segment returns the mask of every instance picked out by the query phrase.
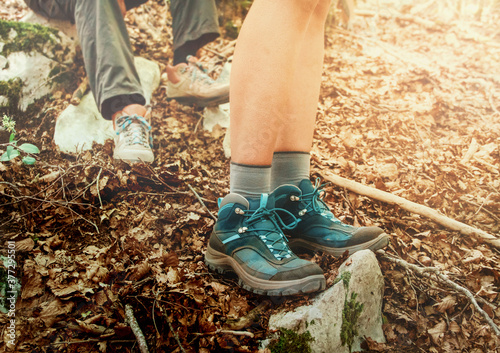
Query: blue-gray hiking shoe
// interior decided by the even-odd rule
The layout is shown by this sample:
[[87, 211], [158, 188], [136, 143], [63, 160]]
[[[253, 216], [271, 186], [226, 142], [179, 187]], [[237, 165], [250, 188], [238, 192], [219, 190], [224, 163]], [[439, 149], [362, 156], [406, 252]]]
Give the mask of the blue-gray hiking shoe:
[[[373, 226], [367, 227], [357, 227], [343, 223], [335, 217], [323, 200], [323, 191], [319, 181], [313, 186], [310, 180], [304, 178], [299, 186], [291, 189], [289, 185], [280, 186], [271, 193], [275, 199], [276, 208], [287, 210], [300, 220], [294, 229], [284, 229], [285, 234], [289, 237], [290, 247], [296, 250], [300, 248], [315, 251], [320, 250], [338, 257], [348, 250], [350, 254], [365, 249], [378, 250], [388, 245], [389, 237], [381, 228]], [[289, 214], [279, 212], [280, 216], [285, 223], [292, 219]]]
[[[260, 200], [248, 200], [240, 195], [232, 193], [226, 196], [220, 204], [219, 215], [208, 244], [205, 256], [205, 262], [209, 268], [220, 273], [230, 271], [236, 273], [239, 279], [239, 285], [247, 290], [258, 294], [272, 296], [282, 296], [313, 292], [324, 289], [326, 284], [322, 269], [318, 265], [299, 258], [290, 250], [287, 240], [280, 227], [288, 227], [282, 223], [274, 208], [274, 201], [271, 196], [263, 194]], [[293, 215], [289, 215], [293, 223]]]

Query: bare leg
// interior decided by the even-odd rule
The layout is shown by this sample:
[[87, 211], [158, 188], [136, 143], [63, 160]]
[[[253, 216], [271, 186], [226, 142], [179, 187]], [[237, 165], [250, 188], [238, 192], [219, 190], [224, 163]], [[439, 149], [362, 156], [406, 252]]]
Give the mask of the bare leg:
[[[317, 101], [319, 78], [323, 49], [318, 43], [317, 34], [314, 43], [305, 44], [306, 34], [319, 32], [323, 25], [311, 24], [316, 21], [316, 8], [323, 0], [256, 0], [246, 18], [238, 40], [231, 76], [231, 139], [232, 161], [239, 164], [263, 166], [271, 165], [273, 153], [278, 146], [277, 140], [280, 148], [292, 148], [290, 144], [309, 151], [311, 145], [314, 118]], [[293, 114], [295, 122], [290, 124], [290, 109], [300, 104], [291, 104], [298, 94], [293, 87], [300, 78], [304, 90], [313, 87], [314, 92], [306, 95], [303, 103], [314, 107], [303, 108], [310, 117], [299, 117], [303, 112]], [[297, 68], [312, 61], [314, 67], [311, 72], [297, 74]], [[300, 141], [300, 145], [293, 145], [297, 141], [283, 142], [287, 139], [297, 136]], [[300, 58], [305, 50], [316, 51], [307, 54], [307, 58]], [[300, 130], [306, 127], [306, 132]], [[284, 138], [278, 137], [283, 133]]]
[[297, 63], [295, 68], [294, 81], [291, 85], [292, 89], [288, 115], [285, 126], [280, 131], [275, 151], [279, 152], [286, 151], [292, 151], [309, 152], [312, 145], [320, 89], [324, 52], [324, 28], [327, 15], [329, 10], [330, 0], [320, 0], [309, 22], [306, 33], [305, 38], [302, 42]]

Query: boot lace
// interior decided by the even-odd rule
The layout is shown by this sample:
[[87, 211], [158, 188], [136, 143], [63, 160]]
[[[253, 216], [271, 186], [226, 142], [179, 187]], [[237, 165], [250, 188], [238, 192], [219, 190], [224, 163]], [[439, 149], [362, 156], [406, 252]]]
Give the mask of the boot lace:
[[152, 149], [152, 137], [153, 136], [149, 135], [149, 141], [147, 138], [148, 133], [151, 129], [151, 127], [144, 117], [137, 115], [126, 115], [118, 118], [115, 123], [117, 127], [116, 134], [123, 136], [127, 145], [140, 145], [147, 146], [149, 145]]
[[[288, 240], [281, 230], [282, 229], [291, 229], [295, 227], [299, 220], [288, 211], [280, 208], [267, 209], [266, 207], [260, 207], [256, 210], [245, 210], [237, 209], [237, 213], [246, 218], [243, 222], [243, 227], [239, 228], [238, 233], [246, 233], [249, 229], [257, 235], [264, 243], [276, 259], [279, 260], [290, 258], [293, 254], [288, 245]], [[292, 218], [292, 222], [286, 225], [279, 216], [277, 212], [285, 212]], [[271, 226], [265, 221], [269, 221], [273, 224]]]
[[347, 226], [347, 225], [343, 223], [333, 215], [329, 208], [323, 200], [325, 193], [324, 188], [330, 183], [321, 184], [320, 178], [316, 178], [314, 186], [314, 190], [310, 193], [306, 193], [301, 196], [299, 201], [302, 201], [303, 209], [299, 211], [299, 216], [303, 216], [307, 213], [312, 212], [319, 214], [335, 223], [342, 225]]

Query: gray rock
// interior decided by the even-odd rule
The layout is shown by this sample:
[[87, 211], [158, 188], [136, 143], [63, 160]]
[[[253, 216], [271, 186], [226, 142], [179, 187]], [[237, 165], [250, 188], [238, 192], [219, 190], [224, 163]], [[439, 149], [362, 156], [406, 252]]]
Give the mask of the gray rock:
[[[93, 142], [102, 144], [108, 139], [113, 138], [114, 133], [111, 121], [105, 120], [99, 112], [92, 93], [87, 93], [81, 100], [78, 106], [71, 105], [66, 108], [57, 119], [55, 128], [54, 141], [61, 151], [67, 153], [77, 153], [83, 150], [91, 149]], [[147, 103], [149, 105], [154, 90], [159, 86], [160, 80], [160, 70], [158, 64], [146, 59], [140, 57], [136, 57], [135, 62], [141, 82]]]
[[[338, 353], [349, 352], [348, 344], [342, 345], [341, 332], [352, 338], [352, 351], [361, 350], [360, 345], [366, 336], [378, 342], [385, 342], [382, 327], [382, 302], [384, 287], [383, 277], [375, 255], [369, 250], [364, 250], [355, 253], [339, 268], [338, 283], [316, 297], [311, 305], [303, 306], [292, 312], [282, 312], [271, 316], [269, 323], [269, 329], [275, 329], [284, 328], [293, 330], [299, 333], [309, 331], [314, 340], [311, 344], [312, 352], [334, 352]], [[343, 321], [343, 312], [347, 316], [356, 312], [360, 315], [355, 322]], [[349, 335], [347, 328], [352, 327], [358, 332], [354, 335]], [[351, 306], [358, 307], [363, 304], [362, 310], [354, 310]]]

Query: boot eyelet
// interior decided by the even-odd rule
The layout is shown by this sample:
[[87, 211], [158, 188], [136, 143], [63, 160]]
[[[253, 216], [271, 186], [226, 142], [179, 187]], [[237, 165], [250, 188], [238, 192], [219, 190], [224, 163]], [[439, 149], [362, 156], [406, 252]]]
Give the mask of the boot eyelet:
[[244, 211], [240, 208], [236, 208], [235, 211], [236, 214], [243, 215], [244, 213]]
[[304, 216], [306, 213], [307, 211], [308, 210], [304, 209], [298, 212], [299, 217], [300, 216]]

